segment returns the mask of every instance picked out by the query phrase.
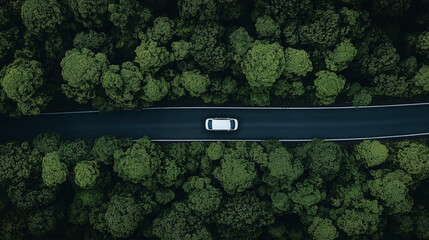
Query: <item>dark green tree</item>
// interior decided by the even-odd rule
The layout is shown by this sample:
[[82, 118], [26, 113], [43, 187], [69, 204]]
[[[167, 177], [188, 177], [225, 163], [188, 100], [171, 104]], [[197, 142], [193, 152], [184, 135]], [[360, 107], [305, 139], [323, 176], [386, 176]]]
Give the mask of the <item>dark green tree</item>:
[[107, 70], [109, 63], [105, 54], [101, 53], [96, 54], [89, 50], [84, 48], [83, 50], [74, 49], [67, 51], [65, 57], [61, 60], [62, 76], [65, 82], [62, 86], [63, 92], [68, 98], [72, 98], [79, 103], [86, 103], [96, 97], [96, 90], [100, 85], [102, 73]]
[[24, 24], [29, 31], [35, 34], [44, 33], [51, 33], [56, 32], [58, 27], [64, 19], [64, 15], [59, 4], [56, 0], [25, 0], [21, 8], [21, 17]]
[[257, 41], [252, 48], [248, 51], [242, 64], [242, 70], [246, 77], [250, 86], [253, 87], [271, 87], [282, 74], [285, 68], [285, 57], [283, 47], [277, 43], [271, 44], [263, 44]]
[[25, 115], [37, 115], [43, 110], [51, 99], [44, 88], [45, 80], [42, 65], [41, 63], [35, 60], [27, 60], [22, 58], [18, 58], [2, 70], [0, 81], [3, 90], [7, 97], [16, 103], [20, 112]]

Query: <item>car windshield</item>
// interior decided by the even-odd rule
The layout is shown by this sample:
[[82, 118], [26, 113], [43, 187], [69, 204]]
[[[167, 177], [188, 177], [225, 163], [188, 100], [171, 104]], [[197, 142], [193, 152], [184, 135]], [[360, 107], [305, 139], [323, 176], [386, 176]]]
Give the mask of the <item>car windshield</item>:
[[208, 129], [212, 129], [212, 120], [209, 120], [208, 123]]
[[231, 124], [231, 129], [234, 129], [235, 128], [235, 124], [234, 120], [230, 120]]

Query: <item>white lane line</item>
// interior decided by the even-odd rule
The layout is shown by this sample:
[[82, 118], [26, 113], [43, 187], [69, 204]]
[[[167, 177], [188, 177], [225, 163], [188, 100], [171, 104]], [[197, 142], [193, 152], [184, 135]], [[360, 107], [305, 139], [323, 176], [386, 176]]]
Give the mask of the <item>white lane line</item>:
[[[372, 140], [383, 139], [396, 138], [409, 137], [424, 136], [429, 135], [429, 132], [427, 133], [408, 134], [400, 135], [381, 136], [373, 137], [351, 138], [341, 138], [323, 139], [321, 140], [330, 141], [349, 141]], [[151, 139], [151, 141], [156, 142], [198, 142], [231, 141], [250, 141], [259, 142], [268, 140], [272, 140], [270, 139], [264, 139], [266, 140], [258, 139]], [[309, 142], [313, 140], [314, 138], [312, 139], [278, 139], [278, 141], [285, 142]], [[138, 139], [133, 140], [137, 142]]]
[[[185, 109], [228, 109], [237, 110], [242, 109], [247, 110], [245, 109], [264, 110], [280, 110], [284, 109], [297, 110], [324, 110], [347, 109], [355, 109], [378, 108], [386, 108], [399, 107], [420, 106], [429, 105], [429, 103], [412, 103], [410, 104], [401, 104], [381, 105], [363, 106], [356, 108], [352, 106], [338, 107], [333, 106], [331, 107], [272, 107], [155, 107], [143, 108], [140, 110], [159, 110], [166, 109], [164, 110]], [[41, 113], [38, 115], [47, 115], [76, 114], [97, 113], [101, 112], [97, 110], [92, 110], [90, 111], [85, 111], [63, 112], [59, 112]], [[131, 111], [134, 109], [124, 109], [120, 111]]]

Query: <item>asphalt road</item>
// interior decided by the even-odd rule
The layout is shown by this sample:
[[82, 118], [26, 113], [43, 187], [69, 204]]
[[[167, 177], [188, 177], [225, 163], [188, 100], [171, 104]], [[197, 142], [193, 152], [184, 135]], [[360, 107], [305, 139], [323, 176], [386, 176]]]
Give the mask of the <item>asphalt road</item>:
[[[264, 108], [151, 108], [137, 112], [127, 110], [111, 113], [86, 112], [41, 114], [37, 116], [28, 116], [18, 119], [0, 118], [0, 140], [5, 141], [31, 139], [44, 132], [58, 132], [71, 139], [82, 138], [95, 138], [104, 135], [114, 135], [120, 137], [130, 137], [137, 139], [146, 135], [152, 139], [160, 141], [169, 140], [189, 141], [194, 140], [258, 140], [277, 139], [285, 141], [306, 141], [316, 138], [325, 139], [333, 141], [352, 140], [358, 140], [370, 138], [382, 139], [387, 138], [429, 135], [429, 104], [419, 104], [417, 105], [405, 105], [363, 108], [356, 109], [352, 108], [287, 108], [283, 109], [277, 108], [270, 109]], [[230, 117], [237, 118], [239, 122], [239, 129], [234, 132], [209, 132], [205, 130], [204, 122], [207, 117]]]

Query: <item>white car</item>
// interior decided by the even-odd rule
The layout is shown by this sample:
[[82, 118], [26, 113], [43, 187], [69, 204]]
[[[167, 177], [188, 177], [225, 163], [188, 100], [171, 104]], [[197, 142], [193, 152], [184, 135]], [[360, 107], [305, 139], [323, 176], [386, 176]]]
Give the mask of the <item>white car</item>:
[[211, 131], [234, 131], [238, 129], [238, 123], [237, 119], [231, 118], [207, 118], [205, 122], [205, 126], [206, 130]]

